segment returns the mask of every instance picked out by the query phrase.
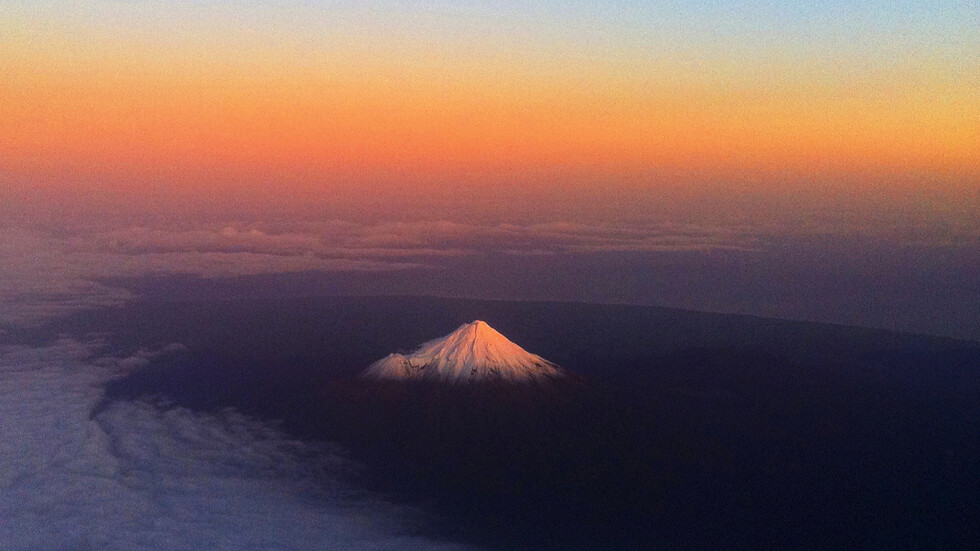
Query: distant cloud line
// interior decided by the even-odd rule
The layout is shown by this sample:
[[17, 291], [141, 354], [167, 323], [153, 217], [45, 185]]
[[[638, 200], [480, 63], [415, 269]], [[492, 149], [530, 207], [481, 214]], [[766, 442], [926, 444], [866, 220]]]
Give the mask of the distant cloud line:
[[[220, 224], [135, 226], [78, 226], [67, 231], [23, 226], [0, 227], [0, 325], [35, 325], [80, 309], [117, 305], [134, 298], [131, 292], [107, 280], [181, 274], [209, 278], [300, 272], [385, 271], [439, 267], [446, 259], [494, 254], [525, 255], [587, 254], [612, 252], [647, 253], [675, 251], [708, 252], [718, 250], [761, 251], [787, 236], [848, 235], [872, 230], [854, 226], [810, 224], [794, 228], [736, 225], [655, 224], [601, 225], [566, 222], [526, 225], [502, 224], [477, 225], [446, 221], [401, 222], [368, 224], [336, 220], [319, 222], [241, 222]], [[927, 232], [914, 228], [874, 230], [885, 238], [943, 246], [980, 241], [980, 233], [969, 228]]]

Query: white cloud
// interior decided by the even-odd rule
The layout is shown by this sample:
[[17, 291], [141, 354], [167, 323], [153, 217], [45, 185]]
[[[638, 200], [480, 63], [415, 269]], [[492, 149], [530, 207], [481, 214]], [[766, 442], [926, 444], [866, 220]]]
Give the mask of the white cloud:
[[268, 426], [231, 411], [213, 415], [157, 406], [144, 402], [117, 402], [91, 419], [90, 412], [101, 396], [101, 384], [121, 370], [131, 368], [157, 352], [142, 351], [131, 358], [91, 358], [99, 344], [62, 340], [44, 348], [7, 347], [0, 350], [0, 496], [0, 547], [6, 550], [46, 550], [57, 549], [114, 550], [421, 549], [452, 547], [405, 534], [413, 512], [367, 496], [354, 494], [337, 481], [338, 473], [352, 466], [329, 446], [314, 446], [289, 439]]

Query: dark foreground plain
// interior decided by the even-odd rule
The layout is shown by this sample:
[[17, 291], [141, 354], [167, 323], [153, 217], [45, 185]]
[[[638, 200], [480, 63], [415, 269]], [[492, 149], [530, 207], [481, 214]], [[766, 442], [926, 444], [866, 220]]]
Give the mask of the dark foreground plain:
[[[106, 400], [162, 396], [177, 406], [208, 410], [234, 407], [260, 418], [279, 421], [294, 437], [342, 442], [364, 466], [357, 480], [397, 501], [419, 505], [434, 514], [426, 532], [492, 549], [961, 549], [980, 541], [976, 523], [980, 498], [980, 439], [975, 423], [980, 417], [980, 344], [856, 328], [634, 306], [360, 297], [133, 302], [121, 309], [80, 314], [50, 331], [108, 333], [120, 350], [183, 343], [188, 352], [166, 357], [108, 386]], [[484, 388], [362, 383], [355, 375], [388, 352], [408, 350], [474, 319], [483, 319], [519, 345], [565, 367], [576, 375], [568, 384], [522, 388], [491, 386]]]

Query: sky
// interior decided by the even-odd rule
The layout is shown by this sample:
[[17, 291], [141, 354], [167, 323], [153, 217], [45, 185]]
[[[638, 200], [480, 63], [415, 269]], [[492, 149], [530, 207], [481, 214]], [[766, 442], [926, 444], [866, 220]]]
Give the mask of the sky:
[[980, 8], [970, 1], [883, 2], [581, 1], [470, 2], [344, 1], [48, 2], [11, 0], [0, 5], [0, 191], [6, 210], [168, 212], [223, 211], [330, 212], [390, 218], [570, 219], [638, 219], [652, 214], [737, 219], [749, 211], [792, 218], [860, 204], [862, 213], [928, 211], [932, 217], [968, 217], [980, 203]]
[[[0, 10], [0, 324], [35, 324], [81, 308], [100, 307], [138, 298], [146, 277], [257, 278], [269, 291], [457, 296], [503, 299], [641, 303], [878, 327], [977, 339], [980, 306], [980, 6], [975, 2], [552, 1], [484, 2], [337, 1], [231, 2], [226, 0], [109, 2], [7, 0]], [[288, 274], [321, 273], [321, 279], [300, 284]]]

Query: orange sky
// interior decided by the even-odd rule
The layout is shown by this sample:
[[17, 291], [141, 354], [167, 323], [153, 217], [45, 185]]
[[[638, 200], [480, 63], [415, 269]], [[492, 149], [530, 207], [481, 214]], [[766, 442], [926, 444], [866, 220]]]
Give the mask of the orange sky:
[[[238, 52], [228, 40], [215, 46], [187, 41], [170, 46], [111, 32], [73, 32], [71, 27], [35, 34], [27, 20], [10, 17], [3, 24], [17, 32], [0, 49], [0, 172], [11, 186], [137, 193], [152, 179], [188, 194], [233, 181], [239, 191], [383, 193], [395, 178], [434, 192], [462, 181], [488, 186], [517, 179], [525, 186], [617, 186], [654, 191], [668, 184], [652, 174], [785, 191], [797, 182], [895, 180], [894, 194], [907, 193], [910, 186], [970, 188], [980, 182], [980, 82], [962, 70], [978, 59], [953, 65], [928, 52], [901, 63], [873, 63], [863, 58], [770, 56], [761, 59], [730, 51], [652, 52], [636, 46], [605, 50], [601, 56], [557, 45], [526, 52], [500, 45], [454, 51], [448, 46], [384, 41], [371, 48], [317, 44], [314, 55], [299, 55], [280, 43]], [[591, 181], [556, 180], [555, 174], [592, 174]]]

